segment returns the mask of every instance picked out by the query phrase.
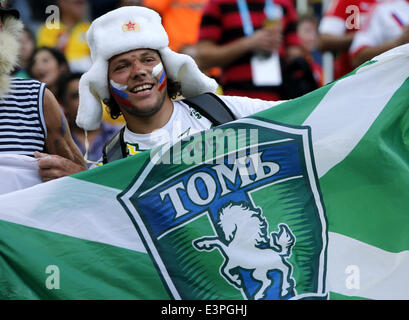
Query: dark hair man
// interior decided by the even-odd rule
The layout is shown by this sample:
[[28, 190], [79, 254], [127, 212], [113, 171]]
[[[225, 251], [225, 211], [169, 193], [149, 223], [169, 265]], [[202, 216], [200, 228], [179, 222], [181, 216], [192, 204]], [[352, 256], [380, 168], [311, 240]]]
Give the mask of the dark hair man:
[[[212, 123], [207, 117], [197, 111], [183, 100], [174, 100], [179, 86], [181, 97], [192, 98], [207, 92], [215, 92], [218, 84], [201, 72], [193, 59], [189, 56], [172, 51], [168, 46], [168, 37], [161, 23], [161, 19], [158, 13], [145, 7], [132, 6], [117, 9], [106, 14], [95, 20], [88, 31], [87, 38], [91, 51], [93, 62], [91, 69], [80, 78], [80, 100], [77, 121], [78, 126], [86, 130], [94, 130], [100, 126], [102, 115], [101, 100], [109, 106], [111, 115], [116, 116], [121, 112], [127, 122], [122, 132], [121, 142], [126, 150], [124, 156], [131, 155], [158, 146], [171, 140], [177, 140], [211, 127]], [[223, 104], [235, 118], [240, 118], [268, 108], [281, 102], [273, 101], [266, 101], [244, 97], [220, 96], [212, 94], [213, 98]], [[62, 161], [55, 163], [55, 179], [68, 170], [63, 169], [65, 165], [73, 169], [70, 173], [77, 172], [73, 166]]]

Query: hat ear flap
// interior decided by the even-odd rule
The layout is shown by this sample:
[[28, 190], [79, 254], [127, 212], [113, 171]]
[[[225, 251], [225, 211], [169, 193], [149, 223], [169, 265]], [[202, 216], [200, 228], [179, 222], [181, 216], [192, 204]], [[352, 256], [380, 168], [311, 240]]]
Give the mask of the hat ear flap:
[[99, 97], [93, 89], [91, 88], [90, 83], [86, 77], [81, 77], [79, 84], [79, 99], [80, 99], [76, 121], [77, 125], [87, 131], [97, 130], [100, 126], [102, 118], [102, 106]]
[[101, 60], [94, 64], [90, 70], [82, 76], [79, 82], [79, 106], [76, 121], [77, 125], [85, 130], [89, 131], [98, 129], [100, 127], [102, 119], [102, 105], [101, 100], [109, 98], [109, 92], [107, 86], [107, 63]]
[[207, 92], [215, 92], [218, 86], [217, 82], [213, 79], [201, 72], [193, 58], [187, 55], [174, 52], [168, 46], [159, 50], [161, 57], [166, 68], [167, 76], [170, 79], [179, 82], [181, 85], [181, 92], [184, 97], [188, 98]]

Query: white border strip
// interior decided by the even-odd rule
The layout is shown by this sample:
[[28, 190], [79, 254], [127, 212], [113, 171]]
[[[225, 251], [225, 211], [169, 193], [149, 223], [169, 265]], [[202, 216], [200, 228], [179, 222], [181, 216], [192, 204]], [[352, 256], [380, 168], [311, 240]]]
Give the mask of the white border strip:
[[408, 275], [409, 267], [409, 250], [396, 253], [389, 252], [337, 233], [330, 232], [329, 237], [328, 260], [328, 273], [327, 282], [329, 291], [342, 294], [348, 296], [354, 296], [372, 299], [389, 300], [409, 300], [409, 279]]

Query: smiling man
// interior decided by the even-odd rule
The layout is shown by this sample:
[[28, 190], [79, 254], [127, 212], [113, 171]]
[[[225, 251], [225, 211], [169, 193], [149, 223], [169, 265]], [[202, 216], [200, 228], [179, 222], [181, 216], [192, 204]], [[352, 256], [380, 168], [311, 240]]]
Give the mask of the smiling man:
[[[110, 60], [108, 72], [108, 77], [110, 80], [110, 91], [115, 100], [122, 106], [121, 110], [127, 123], [127, 128], [134, 132], [149, 133], [164, 126], [172, 113], [173, 107], [172, 102], [166, 90], [167, 82], [165, 72], [158, 52], [148, 49], [138, 49], [116, 56]], [[127, 85], [119, 85], [123, 83]]]
[[[103, 158], [105, 163], [147, 150], [172, 140], [180, 139], [218, 124], [213, 117], [210, 104], [215, 104], [230, 116], [231, 121], [263, 110], [282, 102], [280, 101], [266, 101], [244, 97], [220, 96], [214, 94], [218, 86], [216, 82], [200, 71], [196, 63], [190, 56], [174, 52], [168, 46], [169, 40], [158, 13], [145, 7], [132, 6], [117, 9], [102, 16], [93, 22], [87, 34], [87, 40], [91, 50], [93, 64], [90, 70], [81, 77], [80, 84], [80, 100], [77, 121], [78, 126], [86, 130], [94, 130], [100, 126], [102, 115], [101, 100], [108, 106], [111, 117], [115, 118], [122, 114], [126, 121], [126, 126], [106, 145], [105, 154], [113, 146], [120, 149], [119, 156]], [[208, 103], [199, 113], [191, 100], [206, 93]], [[58, 170], [58, 165], [64, 165], [56, 163], [55, 179], [66, 170]]]

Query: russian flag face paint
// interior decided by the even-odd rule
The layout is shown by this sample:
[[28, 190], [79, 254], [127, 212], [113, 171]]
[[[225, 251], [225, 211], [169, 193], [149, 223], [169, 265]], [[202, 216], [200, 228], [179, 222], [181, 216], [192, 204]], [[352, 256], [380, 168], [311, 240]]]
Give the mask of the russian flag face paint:
[[119, 84], [112, 80], [110, 80], [110, 87], [112, 95], [114, 96], [118, 103], [128, 106], [130, 106], [131, 105], [129, 101], [128, 102], [129, 96], [125, 91], [128, 87], [127, 85], [123, 85]]
[[159, 74], [159, 87], [158, 91], [160, 92], [166, 87], [167, 79], [165, 71], [162, 63], [160, 63], [154, 67], [152, 71], [152, 73], [153, 77], [157, 77]]
[[163, 65], [164, 64], [161, 63], [157, 64], [154, 68], [153, 66], [152, 72], [152, 76], [155, 77], [159, 75], [163, 70]]
[[128, 87], [127, 85], [123, 85], [119, 84], [112, 80], [110, 80], [111, 88], [114, 93], [123, 98], [129, 98], [129, 96], [125, 91]]

